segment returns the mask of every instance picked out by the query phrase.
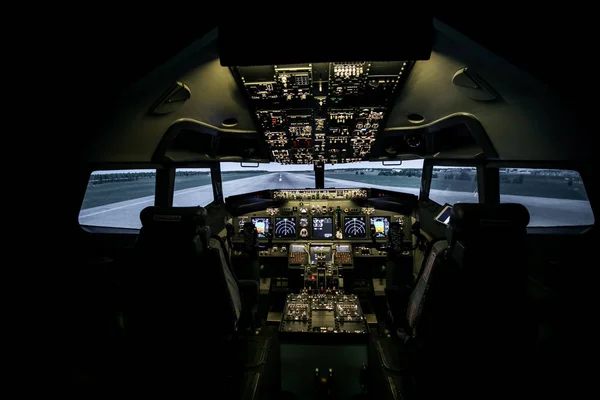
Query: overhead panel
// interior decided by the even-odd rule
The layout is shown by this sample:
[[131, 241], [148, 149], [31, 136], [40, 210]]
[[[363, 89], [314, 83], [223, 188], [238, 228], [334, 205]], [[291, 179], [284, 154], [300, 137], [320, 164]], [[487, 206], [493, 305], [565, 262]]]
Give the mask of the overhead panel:
[[244, 92], [257, 119], [259, 129], [269, 147], [271, 160], [285, 164], [308, 164], [317, 162], [334, 163], [347, 163], [369, 159], [372, 146], [382, 131], [388, 115], [388, 111], [413, 65], [412, 61], [374, 62], [359, 61], [353, 62], [318, 63], [233, 67], [232, 70]]

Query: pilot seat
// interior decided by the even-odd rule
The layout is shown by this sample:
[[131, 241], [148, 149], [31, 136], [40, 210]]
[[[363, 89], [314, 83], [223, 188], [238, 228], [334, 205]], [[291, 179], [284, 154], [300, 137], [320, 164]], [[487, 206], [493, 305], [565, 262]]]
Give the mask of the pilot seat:
[[529, 213], [522, 204], [480, 204], [460, 203], [453, 207], [446, 233], [446, 239], [433, 242], [424, 262], [407, 304], [395, 308], [406, 311], [405, 317], [394, 315], [398, 335], [406, 344], [403, 348], [423, 397], [437, 396], [430, 391], [440, 390], [447, 395], [454, 393], [469, 397], [487, 397], [475, 388], [494, 387], [496, 392], [513, 388], [521, 376], [519, 358], [523, 353], [524, 312], [526, 308], [525, 288], [526, 266], [525, 248], [526, 228], [529, 222]]
[[144, 382], [151, 376], [162, 382], [168, 381], [167, 375], [178, 382], [187, 381], [197, 381], [198, 375], [191, 377], [190, 373], [198, 374], [200, 369], [205, 369], [206, 353], [212, 353], [217, 348], [224, 353], [210, 364], [219, 371], [219, 360], [224, 360], [222, 367], [232, 370], [235, 364], [236, 354], [224, 354], [238, 347], [231, 345], [240, 340], [241, 332], [252, 329], [258, 304], [259, 288], [257, 281], [242, 281], [237, 279], [230, 265], [226, 247], [220, 237], [211, 234], [210, 227], [206, 225], [207, 211], [202, 207], [162, 207], [152, 206], [144, 209], [140, 215], [142, 227], [134, 249], [135, 255], [125, 270], [122, 281], [123, 315], [124, 326], [134, 364], [144, 370]]

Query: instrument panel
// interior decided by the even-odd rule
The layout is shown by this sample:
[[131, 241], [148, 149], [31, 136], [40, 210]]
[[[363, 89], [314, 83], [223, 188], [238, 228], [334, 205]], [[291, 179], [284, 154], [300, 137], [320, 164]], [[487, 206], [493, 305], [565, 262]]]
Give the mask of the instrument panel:
[[[404, 227], [406, 219], [406, 214], [378, 209], [370, 206], [365, 202], [370, 196], [387, 195], [383, 192], [375, 192], [365, 189], [303, 189], [301, 190], [274, 190], [269, 193], [249, 194], [249, 198], [269, 198], [275, 201], [277, 208], [272, 205], [260, 211], [234, 217], [232, 222], [237, 232], [241, 233], [246, 222], [252, 222], [257, 230], [259, 240], [266, 241], [271, 233], [273, 242], [288, 241], [297, 239], [310, 240], [332, 240], [369, 241], [373, 239], [382, 241], [386, 240], [391, 222], [400, 222]], [[411, 229], [407, 226], [407, 235]]]
[[296, 211], [287, 216], [264, 216], [265, 212], [257, 212], [250, 215], [235, 217], [233, 223], [240, 235], [246, 222], [251, 221], [257, 230], [259, 240], [268, 240], [268, 232], [272, 233], [273, 241], [295, 239], [332, 240], [348, 239], [353, 240], [369, 240], [373, 237], [377, 240], [386, 240], [391, 222], [399, 222], [403, 225], [405, 224], [406, 216], [368, 208], [352, 207], [352, 214], [349, 207], [336, 206], [333, 212], [329, 213], [329, 207], [326, 207], [326, 211], [322, 212], [320, 207], [305, 203], [292, 208]]
[[[239, 245], [245, 241], [244, 228], [247, 223], [252, 223], [257, 233], [259, 249], [258, 255], [264, 262], [287, 266], [288, 270], [302, 270], [308, 265], [326, 264], [348, 270], [371, 262], [364, 259], [387, 258], [388, 233], [394, 223], [399, 223], [403, 234], [401, 238], [407, 249], [412, 247], [412, 227], [410, 216], [418, 203], [415, 195], [376, 189], [357, 189], [317, 189], [267, 190], [227, 197], [226, 204], [232, 217], [229, 221], [233, 228], [232, 244]], [[233, 256], [242, 256], [244, 252], [236, 249]], [[403, 255], [410, 256], [409, 250]]]
[[301, 189], [299, 190], [279, 190], [273, 192], [273, 198], [282, 200], [313, 199], [333, 200], [340, 199], [367, 199], [368, 194], [366, 189]]
[[305, 64], [234, 67], [234, 75], [246, 94], [255, 114], [259, 128], [269, 148], [271, 160], [284, 164], [308, 164], [317, 162], [338, 163], [354, 162], [368, 159], [373, 145], [384, 125], [389, 109], [413, 65], [413, 61], [381, 62], [358, 61], [338, 63], [309, 63]]
[[291, 294], [287, 296], [279, 331], [283, 333], [292, 332], [314, 334], [341, 334], [364, 335], [368, 333], [368, 329], [365, 317], [360, 304], [360, 299], [355, 295], [339, 293], [313, 293], [305, 290], [298, 294]]

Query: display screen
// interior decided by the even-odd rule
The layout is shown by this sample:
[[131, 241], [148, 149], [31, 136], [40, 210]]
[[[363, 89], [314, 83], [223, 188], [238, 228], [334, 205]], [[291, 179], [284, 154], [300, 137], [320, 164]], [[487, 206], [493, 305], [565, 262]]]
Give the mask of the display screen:
[[254, 225], [256, 229], [258, 234], [258, 238], [266, 238], [266, 232], [270, 232], [270, 218], [252, 218], [251, 220]]
[[333, 221], [331, 217], [312, 217], [312, 237], [318, 239], [329, 239], [333, 237]]
[[304, 246], [303, 245], [293, 244], [290, 247], [290, 251], [291, 253], [295, 253], [304, 252], [305, 250]]
[[296, 238], [296, 217], [275, 217], [275, 238]]
[[443, 224], [447, 225], [449, 224], [450, 216], [452, 211], [452, 207], [450, 206], [445, 206], [435, 219], [437, 221]]
[[336, 251], [339, 252], [350, 252], [351, 250], [351, 249], [350, 245], [349, 245], [343, 244], [345, 245], [337, 245], [336, 247]]
[[309, 250], [310, 257], [311, 263], [321, 261], [330, 262], [332, 255], [331, 246], [311, 246]]
[[364, 216], [351, 216], [353, 217], [346, 216], [344, 219], [344, 237], [349, 238], [365, 238], [367, 230], [366, 227], [366, 220]]
[[389, 230], [390, 222], [390, 218], [386, 216], [382, 217], [370, 217], [371, 229], [375, 228], [374, 235], [375, 238], [386, 238]]

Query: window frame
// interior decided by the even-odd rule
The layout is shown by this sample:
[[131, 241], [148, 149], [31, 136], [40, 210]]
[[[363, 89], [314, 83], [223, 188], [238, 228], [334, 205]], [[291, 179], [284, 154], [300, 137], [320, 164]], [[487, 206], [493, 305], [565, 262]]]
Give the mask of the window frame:
[[79, 195], [76, 219], [77, 226], [83, 231], [90, 234], [139, 234], [139, 228], [110, 227], [80, 224], [79, 217], [89, 182], [93, 173], [97, 171], [105, 171], [134, 170], [155, 170], [156, 175], [155, 184], [155, 195], [154, 204], [156, 205], [157, 194], [160, 187], [159, 185], [158, 170], [162, 167], [152, 163], [92, 163], [82, 170], [80, 177], [81, 188], [79, 192]]
[[220, 165], [220, 161], [210, 163], [203, 163], [199, 164], [197, 163], [173, 164], [170, 168], [171, 171], [170, 176], [169, 186], [170, 197], [167, 206], [172, 206], [174, 197], [176, 174], [176, 170], [181, 168], [196, 169], [210, 169], [211, 182], [213, 195], [212, 201], [203, 207], [215, 205], [223, 203], [222, 181]]
[[476, 167], [477, 180], [478, 202], [483, 203], [485, 199], [489, 198], [486, 191], [487, 187], [486, 183], [484, 165], [481, 161], [471, 159], [467, 160], [439, 159], [424, 159], [421, 187], [419, 197], [419, 202], [433, 202], [443, 207], [443, 205], [430, 198], [430, 192], [434, 167]]
[[191, 163], [171, 163], [162, 165], [158, 165], [153, 163], [96, 163], [88, 165], [83, 171], [80, 176], [81, 188], [79, 197], [76, 221], [80, 229], [87, 233], [94, 234], [138, 234], [141, 229], [135, 228], [110, 227], [87, 225], [79, 223], [79, 217], [89, 182], [94, 171], [116, 171], [128, 169], [132, 170], [141, 169], [148, 169], [156, 171], [154, 206], [161, 206], [168, 207], [172, 206], [175, 186], [175, 171], [179, 168], [210, 168], [211, 172], [211, 182], [213, 189], [213, 201], [207, 205], [223, 202], [222, 189], [222, 182], [220, 172], [220, 161], [215, 162]]
[[590, 186], [591, 177], [586, 174], [582, 163], [570, 161], [525, 161], [503, 160], [487, 160], [481, 159], [477, 160], [447, 159], [424, 159], [422, 179], [419, 201], [425, 207], [430, 206], [431, 202], [443, 207], [429, 197], [432, 175], [434, 166], [464, 166], [477, 167], [479, 203], [494, 204], [500, 204], [500, 168], [506, 168], [555, 169], [576, 171], [581, 175], [584, 187], [586, 191], [594, 217], [594, 223], [590, 225], [543, 227], [528, 227], [527, 232], [531, 234], [583, 234], [594, 228], [597, 223], [597, 213], [595, 213], [593, 196]]
[[569, 170], [578, 172], [581, 176], [582, 180], [594, 218], [594, 223], [589, 225], [556, 226], [538, 227], [527, 227], [527, 232], [531, 234], [560, 234], [564, 235], [575, 234], [583, 234], [591, 230], [596, 225], [597, 217], [591, 197], [589, 183], [589, 177], [586, 179], [585, 169], [577, 162], [567, 161], [495, 161], [486, 162], [486, 168], [493, 168], [498, 182], [497, 202], [500, 203], [500, 186], [499, 169], [504, 168], [543, 169]]

